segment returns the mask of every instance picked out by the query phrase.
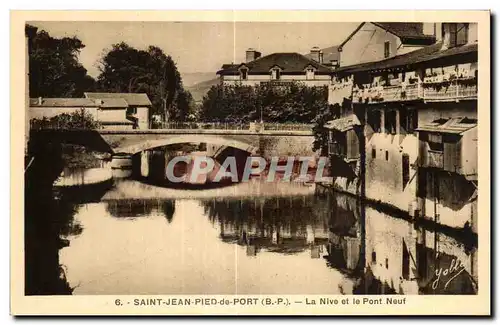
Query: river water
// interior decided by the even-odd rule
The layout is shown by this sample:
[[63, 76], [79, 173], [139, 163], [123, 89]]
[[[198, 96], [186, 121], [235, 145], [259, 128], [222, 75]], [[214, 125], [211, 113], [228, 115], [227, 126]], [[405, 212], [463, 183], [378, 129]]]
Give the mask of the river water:
[[459, 234], [443, 232], [427, 225], [416, 225], [411, 221], [362, 203], [354, 197], [322, 190], [319, 186], [293, 182], [269, 183], [259, 180], [218, 188], [189, 190], [160, 187], [130, 178], [125, 172], [89, 191], [88, 186], [71, 187], [70, 195], [64, 193], [70, 189], [59, 190], [74, 205], [72, 224], [78, 231], [63, 234], [62, 238], [67, 244], [58, 250], [59, 261], [73, 294], [350, 294], [477, 294], [477, 245]]

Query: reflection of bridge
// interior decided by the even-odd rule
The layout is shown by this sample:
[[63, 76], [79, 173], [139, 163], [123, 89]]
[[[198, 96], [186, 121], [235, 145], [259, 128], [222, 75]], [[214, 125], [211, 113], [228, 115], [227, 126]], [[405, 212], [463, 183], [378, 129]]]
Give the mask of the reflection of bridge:
[[314, 136], [311, 130], [271, 130], [231, 129], [162, 129], [140, 130], [122, 130], [44, 129], [42, 130], [32, 130], [30, 136], [30, 143], [49, 142], [69, 143], [83, 145], [93, 150], [114, 153], [134, 154], [152, 148], [184, 143], [203, 143], [236, 148], [254, 154], [258, 154], [266, 158], [274, 156], [314, 156], [313, 147]]

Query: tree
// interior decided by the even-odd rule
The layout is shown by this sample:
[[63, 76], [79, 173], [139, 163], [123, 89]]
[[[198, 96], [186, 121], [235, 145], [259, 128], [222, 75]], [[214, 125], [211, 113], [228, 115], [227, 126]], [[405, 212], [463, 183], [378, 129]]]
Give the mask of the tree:
[[327, 105], [320, 111], [315, 120], [315, 125], [313, 128], [314, 139], [313, 148], [315, 150], [320, 150], [322, 155], [326, 155], [328, 151], [328, 134], [324, 127], [325, 123], [329, 121], [340, 117], [340, 107], [339, 103], [334, 105]]
[[39, 31], [37, 27], [29, 25], [25, 25], [25, 34], [28, 39], [29, 71], [29, 91], [30, 97], [82, 97], [84, 92], [94, 90], [95, 86], [95, 80], [87, 74], [87, 70], [79, 63], [78, 58], [79, 53], [86, 46], [76, 37], [66, 37], [59, 39], [51, 37], [45, 30]]
[[98, 86], [100, 90], [112, 92], [127, 92], [134, 93], [145, 92], [152, 101], [152, 114], [159, 114], [172, 120], [185, 120], [192, 109], [192, 97], [183, 87], [181, 77], [177, 69], [175, 62], [158, 47], [150, 46], [145, 50], [138, 50], [124, 43], [113, 44], [110, 51], [104, 55], [100, 62], [100, 74], [98, 78]]
[[31, 129], [48, 129], [52, 128], [63, 129], [97, 129], [99, 126], [98, 122], [94, 119], [93, 115], [84, 109], [83, 108], [76, 111], [69, 113], [65, 113], [59, 114], [50, 118], [44, 117], [40, 119], [35, 118], [30, 120], [30, 125]]
[[283, 122], [312, 123], [318, 115], [327, 105], [327, 98], [328, 94], [327, 87], [309, 87], [303, 84], [293, 82], [288, 84], [279, 86], [264, 84], [256, 86], [228, 85], [217, 85], [212, 87], [207, 93], [203, 100], [201, 111], [201, 118], [207, 121], [228, 121], [245, 122], [254, 121], [262, 119], [266, 122]]

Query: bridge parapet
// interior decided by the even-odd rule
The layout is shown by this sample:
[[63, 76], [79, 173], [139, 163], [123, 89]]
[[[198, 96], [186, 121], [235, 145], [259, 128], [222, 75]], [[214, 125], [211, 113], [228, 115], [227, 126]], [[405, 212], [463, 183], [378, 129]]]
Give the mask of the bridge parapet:
[[54, 141], [84, 145], [94, 150], [115, 153], [135, 154], [153, 148], [184, 143], [204, 143], [235, 148], [246, 151], [252, 155], [259, 155], [267, 159], [276, 156], [306, 156], [317, 155], [313, 150], [314, 137], [312, 130], [259, 130], [207, 129], [162, 129], [108, 130], [104, 129], [92, 130], [65, 130], [61, 129], [31, 130], [33, 136], [31, 140], [46, 142]]
[[151, 129], [143, 130], [139, 129], [129, 130], [106, 130], [102, 129], [97, 131], [101, 134], [118, 134], [129, 135], [136, 134], [134, 135], [145, 134], [143, 135], [166, 134], [178, 135], [183, 134], [195, 134], [218, 135], [263, 135], [302, 136], [313, 135], [312, 130], [295, 131], [287, 130], [248, 130], [224, 129]]
[[260, 122], [243, 123], [210, 122], [163, 122], [156, 125], [154, 129], [181, 129], [185, 130], [189, 129], [191, 130], [195, 129], [210, 130], [237, 130], [244, 131], [242, 130], [257, 131], [271, 130], [278, 131], [311, 131], [315, 124], [293, 123], [258, 123]]

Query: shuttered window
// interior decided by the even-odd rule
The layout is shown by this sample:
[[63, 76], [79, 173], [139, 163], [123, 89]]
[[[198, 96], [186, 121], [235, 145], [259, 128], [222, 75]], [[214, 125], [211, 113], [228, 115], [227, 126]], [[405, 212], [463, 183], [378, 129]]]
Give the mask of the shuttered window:
[[354, 129], [353, 129], [346, 131], [347, 143], [347, 158], [350, 159], [355, 159], [359, 158], [359, 142], [358, 137]]
[[388, 58], [390, 55], [390, 43], [391, 42], [387, 41], [385, 42], [384, 43], [384, 58]]
[[410, 166], [409, 155], [407, 154], [403, 154], [402, 157], [402, 175], [403, 189], [405, 188], [408, 183], [410, 179]]
[[450, 24], [449, 28], [450, 34], [450, 47], [455, 47], [457, 44], [457, 24]]

